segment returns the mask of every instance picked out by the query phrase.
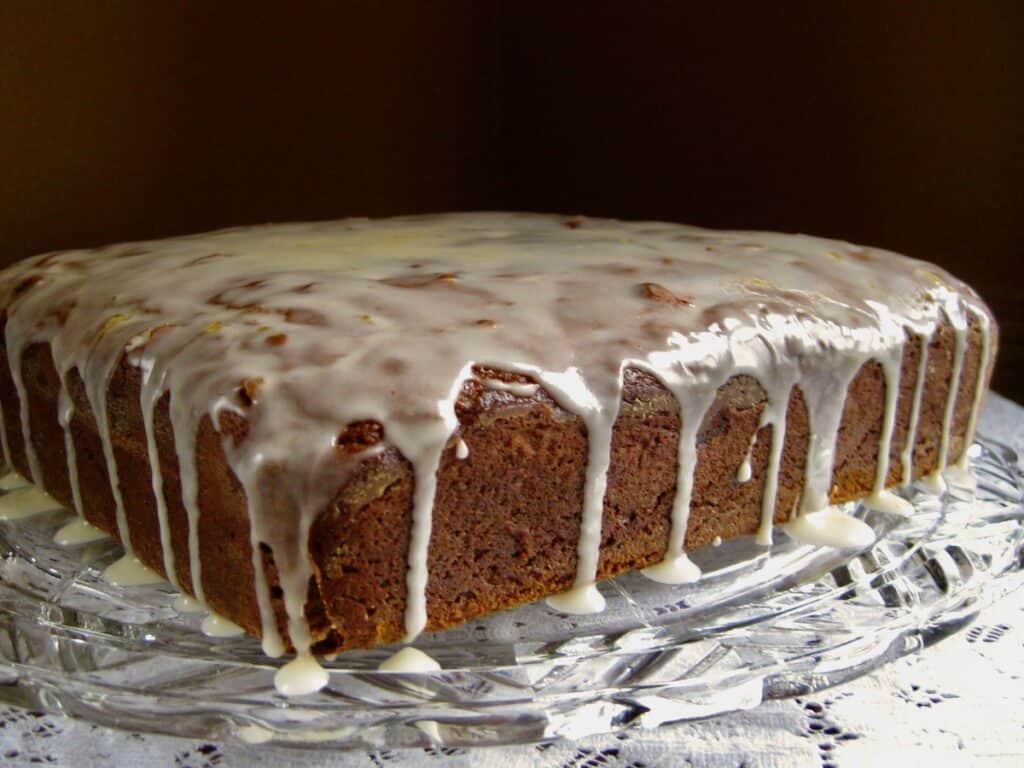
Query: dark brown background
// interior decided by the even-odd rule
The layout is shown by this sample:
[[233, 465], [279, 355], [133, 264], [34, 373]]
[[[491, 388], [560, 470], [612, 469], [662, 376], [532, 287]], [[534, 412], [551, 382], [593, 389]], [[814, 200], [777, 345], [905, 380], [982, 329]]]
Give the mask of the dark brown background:
[[686, 4], [474, 2], [287, 4], [27, 2], [7, 0], [0, 10], [0, 263], [45, 250], [264, 221], [473, 208], [512, 208], [668, 219], [708, 225], [806, 231], [889, 247], [941, 263], [974, 284], [995, 308], [1005, 335], [996, 388], [1024, 401], [1024, 307], [1020, 260], [1024, 246], [1024, 2], [733, 3], [720, 10], [695, 10]]

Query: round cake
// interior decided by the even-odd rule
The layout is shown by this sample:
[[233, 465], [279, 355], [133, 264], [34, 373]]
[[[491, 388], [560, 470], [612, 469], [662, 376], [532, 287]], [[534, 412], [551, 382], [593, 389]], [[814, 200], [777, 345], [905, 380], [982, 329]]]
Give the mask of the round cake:
[[890, 252], [800, 235], [715, 231], [672, 224], [530, 214], [474, 213], [262, 226], [37, 256], [1, 272], [0, 436], [7, 464], [121, 543], [127, 554], [262, 640], [268, 655], [293, 650], [307, 670], [313, 654], [413, 639], [422, 632], [544, 597], [565, 613], [601, 610], [597, 580], [634, 568], [661, 582], [694, 581], [700, 574], [685, 553], [721, 539], [750, 534], [769, 545], [775, 525], [824, 544], [863, 546], [865, 531], [829, 508], [857, 497], [882, 510], [905, 513], [906, 502], [886, 489], [923, 478], [936, 485], [949, 464], [963, 466], [995, 355], [995, 322], [974, 291], [938, 267]]

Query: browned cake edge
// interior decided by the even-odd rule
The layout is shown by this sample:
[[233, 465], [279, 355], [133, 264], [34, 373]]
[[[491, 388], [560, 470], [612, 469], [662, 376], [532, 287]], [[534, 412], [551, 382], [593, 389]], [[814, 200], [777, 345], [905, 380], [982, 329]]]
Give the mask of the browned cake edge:
[[[565, 590], [574, 582], [587, 450], [585, 425], [542, 393], [522, 398], [468, 381], [456, 404], [460, 425], [440, 463], [429, 554], [428, 629], [438, 629]], [[389, 447], [361, 465], [314, 523], [309, 546], [314, 568], [306, 610], [319, 653], [401, 640], [413, 481], [410, 464]], [[626, 371], [623, 404], [614, 432], [603, 520], [599, 578], [660, 562], [666, 550], [675, 485], [680, 417], [674, 397], [647, 373]], [[738, 375], [722, 386], [701, 427], [686, 550], [758, 530], [771, 426], [758, 433], [748, 483], [735, 480], [765, 404], [765, 393], [753, 378]], [[226, 461], [221, 439], [244, 440], [248, 423], [228, 413], [217, 427], [204, 417], [197, 437], [199, 556], [206, 601], [211, 608], [258, 636], [262, 629], [255, 595], [246, 496]], [[141, 413], [139, 370], [123, 357], [110, 380], [108, 404], [112, 443], [133, 547], [141, 562], [164, 575], [161, 539]], [[836, 448], [831, 500], [839, 502], [868, 495], [873, 485], [883, 416], [885, 382], [880, 365], [869, 361], [849, 386]], [[36, 344], [23, 351], [23, 365], [31, 433], [42, 471], [42, 486], [65, 506], [73, 506], [63, 431], [58, 420], [59, 380], [48, 345]], [[85, 519], [117, 538], [115, 507], [102, 447], [80, 375], [72, 369], [67, 382], [74, 404], [71, 429]], [[943, 415], [953, 369], [954, 331], [943, 323], [931, 339], [913, 458], [914, 479], [937, 467]], [[166, 394], [156, 409], [154, 426], [178, 582], [192, 594], [187, 527]], [[808, 439], [807, 412], [797, 388], [790, 399], [775, 515], [776, 523], [787, 521], [800, 498]], [[972, 318], [956, 401], [948, 452], [950, 462], [962, 454], [982, 355], [981, 330]], [[903, 483], [901, 463], [921, 351], [920, 339], [912, 339], [904, 353], [887, 485]], [[19, 473], [29, 476], [16, 392], [4, 348], [0, 349], [0, 399], [12, 460]], [[383, 438], [378, 424], [356, 424], [339, 435], [338, 450], [354, 452]], [[279, 587], [271, 589], [282, 635], [288, 631]], [[276, 584], [272, 552], [264, 551], [268, 582]], [[457, 459], [454, 446], [460, 437], [470, 449], [466, 459]], [[273, 493], [275, 467], [267, 467], [263, 485]], [[997, 345], [994, 323], [986, 386]], [[490, 371], [488, 378], [516, 379], [515, 375]]]

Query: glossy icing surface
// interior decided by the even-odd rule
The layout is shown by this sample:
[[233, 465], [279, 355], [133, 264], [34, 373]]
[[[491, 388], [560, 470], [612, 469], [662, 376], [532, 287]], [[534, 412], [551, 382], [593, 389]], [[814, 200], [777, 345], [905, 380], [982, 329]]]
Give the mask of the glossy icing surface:
[[157, 573], [143, 564], [137, 557], [130, 553], [126, 554], [107, 567], [102, 574], [104, 580], [115, 586], [127, 587], [161, 583], [164, 579]]
[[437, 661], [422, 651], [411, 646], [405, 646], [380, 664], [379, 669], [383, 671], [402, 673], [423, 673], [442, 669]]
[[54, 535], [54, 542], [60, 546], [71, 547], [103, 539], [108, 536], [105, 531], [89, 523], [83, 518], [77, 517], [60, 528]]
[[[956, 334], [953, 381], [959, 383], [970, 318], [977, 318], [988, 354], [989, 313], [969, 288], [935, 266], [880, 250], [806, 236], [705, 230], [681, 225], [525, 214], [475, 213], [255, 227], [35, 257], [0, 272], [0, 301], [7, 311], [5, 337], [24, 434], [30, 434], [21, 353], [34, 342], [49, 342], [62, 383], [60, 424], [65, 428], [75, 505], [81, 513], [69, 424], [68, 373], [81, 374], [107, 458], [121, 539], [128, 553], [107, 575], [125, 584], [147, 576], [136, 570], [107, 422], [107, 391], [113, 369], [124, 354], [142, 370], [142, 406], [166, 570], [177, 587], [152, 416], [158, 400], [169, 391], [196, 599], [203, 602], [195, 444], [200, 420], [234, 412], [250, 425], [245, 441], [224, 440], [228, 460], [247, 494], [264, 649], [273, 656], [283, 652], [257, 545], [265, 542], [274, 551], [296, 659], [279, 672], [283, 688], [298, 694], [327, 679], [315, 671], [303, 608], [312, 571], [306, 544], [312, 523], [360, 459], [336, 451], [335, 438], [350, 423], [369, 420], [383, 424], [385, 439], [413, 465], [415, 484], [407, 576], [406, 634], [411, 640], [427, 625], [426, 586], [436, 471], [445, 449], [463, 459], [468, 449], [456, 440], [455, 399], [476, 365], [527, 375], [533, 384], [485, 380], [483, 385], [527, 396], [542, 387], [560, 406], [580, 417], [588, 432], [588, 457], [574, 587], [550, 601], [562, 611], [598, 611], [604, 602], [595, 586], [612, 430], [619, 409], [623, 369], [634, 366], [652, 373], [676, 397], [682, 416], [677, 482], [666, 561], [646, 571], [660, 581], [683, 582], [700, 576], [684, 551], [699, 427], [720, 386], [737, 373], [757, 377], [768, 396], [760, 426], [773, 426], [759, 540], [770, 544], [787, 405], [794, 386], [805, 395], [811, 431], [801, 515], [818, 514], [827, 507], [836, 439], [847, 386], [865, 361], [881, 363], [887, 390], [875, 503], [898, 507], [884, 488], [902, 357], [910, 335], [929, 340], [940, 321], [950, 322]], [[850, 526], [819, 515], [791, 528], [822, 541]], [[950, 397], [944, 413], [941, 463], [945, 465], [955, 397]], [[271, 504], [260, 483], [270, 469], [281, 479]], [[42, 480], [31, 440], [26, 440], [29, 468], [36, 482]], [[917, 424], [921, 390], [919, 376], [910, 431]], [[970, 423], [974, 425], [982, 391], [978, 386]], [[902, 455], [904, 479], [912, 458]]]
[[61, 505], [44, 491], [39, 488], [33, 486], [19, 488], [0, 496], [0, 520], [15, 520], [34, 515], [49, 510], [60, 509]]
[[204, 617], [201, 623], [201, 631], [206, 635], [212, 637], [234, 637], [244, 634], [244, 629], [228, 619], [216, 613], [211, 613]]

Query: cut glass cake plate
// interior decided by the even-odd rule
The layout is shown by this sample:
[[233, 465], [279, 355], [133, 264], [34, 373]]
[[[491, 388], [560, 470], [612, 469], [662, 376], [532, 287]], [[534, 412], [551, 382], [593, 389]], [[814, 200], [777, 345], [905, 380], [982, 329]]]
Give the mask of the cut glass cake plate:
[[1020, 585], [1024, 537], [1024, 477], [1014, 452], [983, 437], [971, 448], [972, 482], [955, 484], [940, 498], [913, 487], [904, 491], [915, 512], [906, 518], [848, 505], [877, 532], [877, 543], [861, 553], [806, 546], [779, 532], [770, 550], [742, 537], [692, 554], [706, 575], [696, 584], [666, 587], [632, 573], [600, 584], [609, 608], [595, 616], [560, 615], [541, 601], [417, 639], [416, 646], [441, 663], [441, 672], [388, 673], [377, 668], [396, 648], [342, 653], [326, 664], [331, 680], [322, 692], [289, 700], [276, 693], [272, 676], [287, 659], [268, 659], [252, 637], [210, 638], [199, 630], [202, 614], [179, 614], [170, 585], [114, 588], [100, 574], [122, 551], [108, 539], [66, 549], [53, 544], [53, 533], [70, 519], [67, 511], [53, 510], [0, 525], [0, 700], [126, 729], [203, 738], [326, 748], [527, 743], [561, 737], [573, 738], [702, 717], [753, 706], [766, 699], [800, 695], [854, 678], [892, 659], [939, 641], [967, 623], [988, 601]]

